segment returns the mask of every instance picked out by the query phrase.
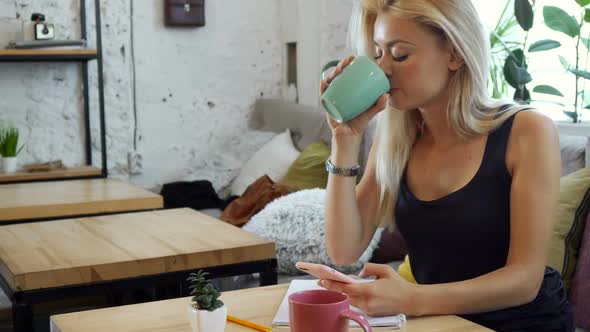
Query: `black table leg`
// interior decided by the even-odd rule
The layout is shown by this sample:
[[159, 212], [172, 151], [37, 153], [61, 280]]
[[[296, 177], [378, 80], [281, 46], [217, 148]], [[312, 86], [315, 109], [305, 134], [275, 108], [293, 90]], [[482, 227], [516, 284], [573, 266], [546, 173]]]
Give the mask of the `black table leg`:
[[268, 262], [264, 267], [263, 271], [260, 272], [260, 286], [264, 286], [275, 285], [278, 283], [277, 264], [277, 260], [276, 259], [272, 259], [267, 261]]
[[13, 319], [13, 332], [34, 332], [34, 320], [32, 306], [27, 303], [13, 303], [12, 309]]

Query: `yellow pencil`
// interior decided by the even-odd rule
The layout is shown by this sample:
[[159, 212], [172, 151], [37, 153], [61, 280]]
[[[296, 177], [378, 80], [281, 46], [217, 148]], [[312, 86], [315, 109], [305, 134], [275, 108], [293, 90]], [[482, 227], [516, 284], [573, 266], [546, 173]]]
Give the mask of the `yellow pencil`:
[[264, 332], [272, 332], [272, 330], [271, 329], [261, 325], [251, 322], [247, 321], [228, 315], [227, 314], [227, 319], [228, 321], [233, 322], [237, 324], [252, 328], [253, 329]]

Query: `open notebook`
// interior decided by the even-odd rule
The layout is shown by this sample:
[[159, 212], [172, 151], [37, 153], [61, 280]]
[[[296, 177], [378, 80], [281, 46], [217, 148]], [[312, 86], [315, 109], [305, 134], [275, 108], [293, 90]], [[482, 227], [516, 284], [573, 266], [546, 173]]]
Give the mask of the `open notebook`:
[[[318, 285], [318, 279], [314, 279], [312, 280], [292, 280], [285, 296], [272, 322], [273, 326], [289, 326], [289, 306], [288, 299], [289, 295], [296, 292], [305, 290], [324, 289], [324, 288]], [[399, 314], [399, 315], [380, 317], [369, 317], [369, 322], [372, 327], [385, 327], [393, 329], [400, 329], [405, 325], [406, 319], [405, 314]], [[359, 325], [351, 319], [350, 324], [351, 327], [358, 327]], [[361, 311], [358, 309], [351, 306], [352, 310]]]

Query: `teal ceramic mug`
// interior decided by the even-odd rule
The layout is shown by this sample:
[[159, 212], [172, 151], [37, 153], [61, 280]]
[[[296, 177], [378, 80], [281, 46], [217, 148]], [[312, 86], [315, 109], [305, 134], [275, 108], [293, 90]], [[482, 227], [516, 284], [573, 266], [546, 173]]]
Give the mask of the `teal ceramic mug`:
[[[379, 66], [369, 58], [365, 56], [359, 56], [343, 69], [341, 73], [331, 82], [320, 99], [323, 106], [333, 119], [340, 123], [345, 122], [357, 116], [367, 110], [376, 103], [379, 98], [390, 90], [390, 86], [388, 78]], [[322, 79], [326, 79], [328, 69], [337, 65], [340, 61], [331, 61], [324, 66], [322, 70]]]

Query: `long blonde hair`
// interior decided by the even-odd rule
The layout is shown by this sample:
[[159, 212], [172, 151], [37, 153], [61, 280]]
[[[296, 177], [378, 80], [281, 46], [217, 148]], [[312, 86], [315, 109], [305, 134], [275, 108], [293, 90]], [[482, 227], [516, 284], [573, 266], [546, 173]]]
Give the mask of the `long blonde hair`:
[[[531, 107], [512, 104], [505, 101], [491, 99], [487, 91], [489, 52], [489, 43], [476, 11], [470, 0], [360, 0], [353, 13], [349, 29], [351, 45], [358, 55], [374, 56], [373, 31], [377, 15], [381, 12], [386, 12], [400, 18], [411, 19], [438, 33], [446, 41], [463, 57], [464, 65], [452, 75], [449, 84], [449, 102], [447, 108], [447, 118], [451, 127], [460, 137], [467, 138], [489, 133], [517, 111]], [[393, 111], [389, 105], [387, 110], [380, 113], [374, 141], [377, 145], [376, 156], [376, 176], [381, 189], [377, 222], [383, 226], [394, 224], [395, 208], [400, 182], [412, 148], [419, 133], [418, 122], [422, 118], [417, 110]], [[504, 105], [511, 105], [500, 109]]]

